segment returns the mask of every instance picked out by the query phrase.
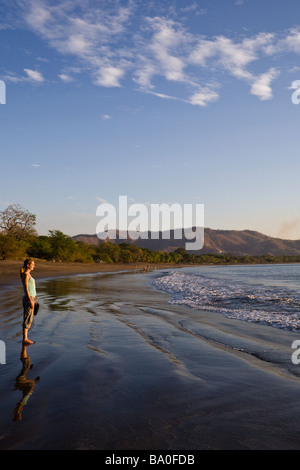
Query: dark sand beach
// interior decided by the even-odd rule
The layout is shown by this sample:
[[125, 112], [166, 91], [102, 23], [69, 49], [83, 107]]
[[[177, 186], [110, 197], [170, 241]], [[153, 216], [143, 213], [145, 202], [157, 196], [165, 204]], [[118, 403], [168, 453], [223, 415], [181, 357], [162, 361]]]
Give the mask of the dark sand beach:
[[80, 272], [75, 276], [63, 270], [51, 279], [50, 267], [47, 274], [36, 271], [38, 296], [41, 306], [29, 336], [36, 343], [22, 349], [21, 318], [22, 287], [18, 284], [6, 288], [2, 283], [1, 332], [0, 338], [6, 344], [6, 364], [0, 364], [0, 386], [1, 392], [0, 415], [0, 449], [51, 449], [146, 450], [299, 449], [300, 443], [300, 367], [291, 363], [291, 343], [300, 337], [294, 333], [226, 318], [222, 315], [196, 311], [183, 306], [168, 304], [169, 296], [155, 289], [152, 283], [155, 277], [163, 274], [170, 268], [143, 273], [134, 269], [121, 272]]
[[[134, 270], [143, 270], [148, 266], [144, 263], [128, 263], [124, 264], [94, 263], [55, 262], [36, 260], [36, 269], [33, 276], [37, 279], [44, 279], [50, 277], [69, 276], [81, 274], [89, 274], [105, 272], [110, 272]], [[8, 260], [0, 260], [0, 287], [7, 287], [20, 282], [19, 271], [24, 261]], [[169, 265], [151, 265], [151, 270], [161, 267], [163, 268]]]

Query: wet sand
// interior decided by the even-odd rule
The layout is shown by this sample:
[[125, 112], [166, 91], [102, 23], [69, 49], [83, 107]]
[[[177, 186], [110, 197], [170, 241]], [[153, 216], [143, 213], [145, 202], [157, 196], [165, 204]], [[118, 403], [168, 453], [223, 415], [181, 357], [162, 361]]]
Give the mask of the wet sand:
[[[37, 284], [41, 308], [29, 335], [36, 343], [22, 351], [20, 300], [23, 295], [19, 286], [6, 290], [0, 314], [1, 336], [6, 345], [6, 364], [0, 365], [0, 449], [34, 449], [163, 450], [250, 449], [298, 449], [300, 445], [300, 382], [298, 366], [291, 366], [291, 343], [298, 335], [288, 332], [235, 320], [206, 312], [197, 312], [182, 306], [168, 304], [169, 296], [156, 290], [151, 284], [155, 276], [163, 274], [163, 270], [144, 274], [135, 272], [107, 273], [41, 280]], [[272, 360], [264, 358], [266, 351], [273, 352]]]

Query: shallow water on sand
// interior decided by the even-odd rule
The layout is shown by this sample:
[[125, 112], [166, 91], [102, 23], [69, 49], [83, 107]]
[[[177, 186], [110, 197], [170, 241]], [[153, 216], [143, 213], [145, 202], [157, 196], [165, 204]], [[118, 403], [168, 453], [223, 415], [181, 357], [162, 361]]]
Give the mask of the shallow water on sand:
[[0, 314], [1, 328], [0, 338], [6, 344], [6, 364], [0, 365], [0, 449], [145, 449], [149, 450], [220, 449], [297, 449], [300, 444], [300, 368], [291, 361], [293, 339], [299, 339], [299, 334], [228, 318], [216, 312], [196, 311], [185, 306], [168, 304], [171, 295], [158, 291], [153, 285], [153, 280], [169, 271], [147, 273], [125, 273], [84, 275], [46, 280], [37, 282], [38, 296], [41, 306], [29, 336], [36, 343], [23, 350], [21, 328], [22, 314], [21, 307], [22, 291], [19, 286], [5, 291]]

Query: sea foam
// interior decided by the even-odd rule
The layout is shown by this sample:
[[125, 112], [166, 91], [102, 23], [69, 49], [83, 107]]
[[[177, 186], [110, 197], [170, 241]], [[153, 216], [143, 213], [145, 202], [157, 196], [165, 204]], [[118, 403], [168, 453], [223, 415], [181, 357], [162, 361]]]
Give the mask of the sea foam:
[[155, 287], [172, 295], [170, 303], [184, 305], [194, 309], [222, 313], [227, 317], [271, 326], [296, 331], [300, 330], [300, 297], [290, 293], [287, 289], [264, 286], [260, 287], [243, 282], [231, 282], [227, 280], [209, 277], [199, 274], [191, 274], [176, 271], [158, 278], [154, 282]]

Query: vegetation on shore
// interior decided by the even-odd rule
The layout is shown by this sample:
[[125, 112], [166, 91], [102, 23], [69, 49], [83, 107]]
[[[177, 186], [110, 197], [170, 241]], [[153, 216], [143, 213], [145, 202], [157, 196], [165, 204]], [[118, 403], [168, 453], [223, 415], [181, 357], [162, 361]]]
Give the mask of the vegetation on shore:
[[93, 245], [74, 240], [69, 236], [58, 230], [50, 231], [48, 236], [38, 236], [35, 230], [35, 216], [17, 205], [12, 205], [0, 214], [1, 229], [0, 236], [0, 260], [11, 259], [19, 259], [27, 257], [60, 262], [69, 262], [92, 263], [96, 262], [113, 263], [136, 263], [141, 262], [149, 264], [154, 263], [217, 264], [258, 264], [281, 263], [300, 263], [300, 256], [273, 256], [269, 255], [257, 256], [238, 256], [223, 253], [199, 254], [188, 252], [183, 248], [179, 248], [172, 252], [154, 251], [145, 248], [141, 248], [133, 244], [125, 243], [118, 244], [104, 241], [97, 245]]

